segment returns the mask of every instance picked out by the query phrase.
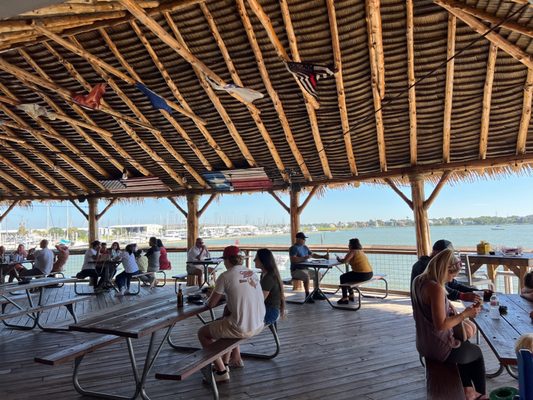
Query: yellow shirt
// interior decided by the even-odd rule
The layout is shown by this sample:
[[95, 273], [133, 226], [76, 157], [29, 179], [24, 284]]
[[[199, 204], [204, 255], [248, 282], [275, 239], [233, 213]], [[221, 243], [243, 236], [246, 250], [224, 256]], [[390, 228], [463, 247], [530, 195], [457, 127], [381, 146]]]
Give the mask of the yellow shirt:
[[360, 272], [362, 273], [373, 272], [372, 268], [366, 255], [362, 250], [353, 250], [354, 254], [352, 258], [349, 263], [351, 267], [353, 272]]

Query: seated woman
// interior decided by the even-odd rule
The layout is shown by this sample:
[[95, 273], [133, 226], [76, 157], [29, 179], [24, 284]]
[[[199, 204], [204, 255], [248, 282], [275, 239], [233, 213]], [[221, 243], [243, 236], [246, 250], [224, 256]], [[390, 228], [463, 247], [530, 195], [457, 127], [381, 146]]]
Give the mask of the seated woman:
[[271, 251], [265, 248], [261, 248], [257, 252], [254, 260], [255, 266], [261, 270], [261, 285], [263, 292], [266, 312], [264, 322], [266, 326], [274, 323], [279, 319], [280, 315], [283, 316], [285, 311], [285, 300], [283, 288], [283, 283], [273, 255]]
[[121, 261], [124, 268], [124, 271], [117, 276], [115, 282], [118, 287], [119, 291], [115, 296], [122, 296], [125, 294], [129, 294], [129, 290], [132, 276], [139, 273], [139, 269], [135, 259], [134, 248], [135, 248], [133, 244], [128, 244], [125, 249], [122, 253]]
[[[216, 281], [215, 288], [206, 305], [210, 308], [217, 306], [224, 295], [227, 303], [223, 318], [214, 321], [200, 328], [198, 332], [198, 337], [202, 346], [205, 347], [221, 338], [249, 338], [261, 332], [264, 327], [265, 305], [259, 279], [255, 273], [242, 265], [243, 259], [237, 246], [227, 246], [223, 253], [224, 264], [227, 270], [221, 274]], [[235, 365], [242, 365], [241, 353], [237, 348], [224, 356], [224, 360], [220, 359], [215, 360], [215, 381], [220, 382], [227, 382], [230, 378], [226, 366], [230, 361]]]
[[[363, 251], [360, 241], [356, 238], [349, 239], [349, 251], [344, 258], [336, 257], [338, 262], [350, 264], [352, 271], [345, 273], [340, 276], [340, 283], [342, 284], [350, 282], [359, 282], [371, 279], [373, 275], [373, 271], [367, 257]], [[342, 298], [336, 302], [340, 305], [347, 304], [351, 301], [355, 301], [353, 289], [342, 286]]]
[[524, 285], [522, 289], [521, 290], [521, 296], [526, 299], [532, 301], [533, 301], [533, 272], [529, 272], [525, 275], [524, 280]]
[[122, 251], [118, 242], [117, 243], [116, 241], [112, 243], [110, 250], [110, 259], [113, 260], [120, 260], [122, 256]]
[[11, 254], [10, 258], [10, 262], [15, 264], [11, 266], [9, 274], [9, 282], [12, 282], [16, 277], [18, 281], [19, 272], [23, 269], [22, 261], [26, 260], [28, 255], [27, 250], [26, 252], [25, 247], [23, 244], [19, 244], [16, 251]]
[[160, 251], [159, 264], [159, 269], [162, 270], [170, 270], [171, 268], [171, 264], [169, 260], [167, 255], [167, 251], [162, 242], [161, 239], [157, 239], [157, 247], [158, 245]]
[[486, 395], [485, 368], [483, 356], [480, 348], [467, 340], [462, 342], [453, 337], [453, 328], [461, 323], [467, 318], [472, 318], [478, 315], [481, 309], [480, 302], [465, 308], [461, 313], [454, 313], [446, 296], [445, 284], [456, 277], [461, 268], [461, 261], [454, 256], [453, 250], [445, 249], [431, 259], [425, 271], [414, 280], [412, 286], [411, 297], [416, 328], [416, 344], [418, 352], [426, 358], [441, 362], [445, 362], [457, 364], [465, 395], [466, 400], [489, 399]]

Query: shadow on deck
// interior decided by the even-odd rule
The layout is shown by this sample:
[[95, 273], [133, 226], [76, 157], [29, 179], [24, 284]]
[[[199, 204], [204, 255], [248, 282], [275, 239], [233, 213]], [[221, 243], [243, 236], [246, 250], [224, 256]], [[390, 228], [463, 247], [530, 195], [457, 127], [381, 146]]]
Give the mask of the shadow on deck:
[[[303, 305], [288, 304], [288, 318], [279, 322], [279, 334], [282, 346], [281, 352], [274, 360], [257, 360], [245, 359], [245, 369], [231, 371], [231, 382], [219, 386], [221, 399], [356, 399], [360, 400], [401, 399], [425, 399], [425, 385], [424, 370], [420, 365], [414, 342], [414, 326], [409, 298], [392, 295], [384, 300], [364, 299], [362, 308], [356, 312], [334, 310], [324, 301]], [[50, 354], [60, 348], [75, 344], [84, 333], [48, 333], [37, 330], [27, 332], [0, 328], [0, 399], [7, 400], [29, 399], [54, 400], [83, 398], [74, 390], [71, 380], [72, 363], [54, 367], [34, 363], [32, 357]], [[80, 379], [87, 388], [94, 390], [109, 389], [120, 395], [131, 395], [133, 391], [131, 371], [124, 342], [87, 354]], [[147, 392], [152, 399], [211, 399], [212, 395], [199, 373], [183, 382], [155, 381], [154, 372], [160, 366], [173, 362], [184, 355], [165, 346], [154, 367], [147, 385]], [[120, 302], [135, 302], [135, 296], [118, 299], [111, 294], [91, 297], [78, 305], [79, 318]], [[190, 319], [173, 330], [173, 340], [181, 344], [197, 345], [196, 333], [201, 323], [196, 319]], [[241, 349], [256, 352], [272, 350], [273, 343], [271, 333], [267, 330]], [[505, 374], [497, 378], [488, 380], [489, 390], [503, 386], [517, 386], [517, 381]], [[49, 290], [48, 295], [56, 298], [74, 296], [72, 287], [66, 286], [62, 289]], [[64, 320], [69, 324], [68, 313], [63, 308], [49, 312], [47, 320]], [[139, 360], [143, 360], [148, 338], [133, 341]], [[489, 372], [496, 369], [496, 362], [487, 346], [482, 343]], [[155, 294], [166, 290], [169, 296], [175, 296], [172, 285], [155, 289]], [[143, 288], [141, 296], [150, 296], [150, 291]]]

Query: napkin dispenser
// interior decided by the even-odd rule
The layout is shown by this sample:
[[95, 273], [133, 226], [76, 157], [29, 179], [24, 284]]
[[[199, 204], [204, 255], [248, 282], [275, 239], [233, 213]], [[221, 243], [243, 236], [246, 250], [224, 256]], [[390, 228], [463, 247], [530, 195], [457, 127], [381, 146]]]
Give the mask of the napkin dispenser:
[[481, 242], [477, 244], [477, 254], [483, 255], [491, 253], [490, 252], [491, 248], [489, 243], [484, 241], [481, 241]]

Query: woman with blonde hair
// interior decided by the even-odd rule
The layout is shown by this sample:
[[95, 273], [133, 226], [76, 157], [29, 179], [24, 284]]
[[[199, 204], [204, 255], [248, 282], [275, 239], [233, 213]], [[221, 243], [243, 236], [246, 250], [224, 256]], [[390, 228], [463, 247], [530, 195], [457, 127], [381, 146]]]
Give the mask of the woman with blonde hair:
[[466, 400], [489, 399], [486, 395], [485, 368], [483, 356], [480, 348], [466, 340], [462, 342], [453, 336], [453, 328], [462, 323], [467, 318], [473, 318], [479, 314], [481, 307], [479, 303], [467, 307], [460, 313], [456, 313], [446, 297], [445, 284], [455, 278], [461, 268], [461, 262], [454, 254], [452, 249], [445, 249], [431, 259], [425, 271], [413, 281], [411, 294], [416, 330], [416, 344], [418, 352], [426, 358], [438, 361], [457, 364], [465, 394]]

